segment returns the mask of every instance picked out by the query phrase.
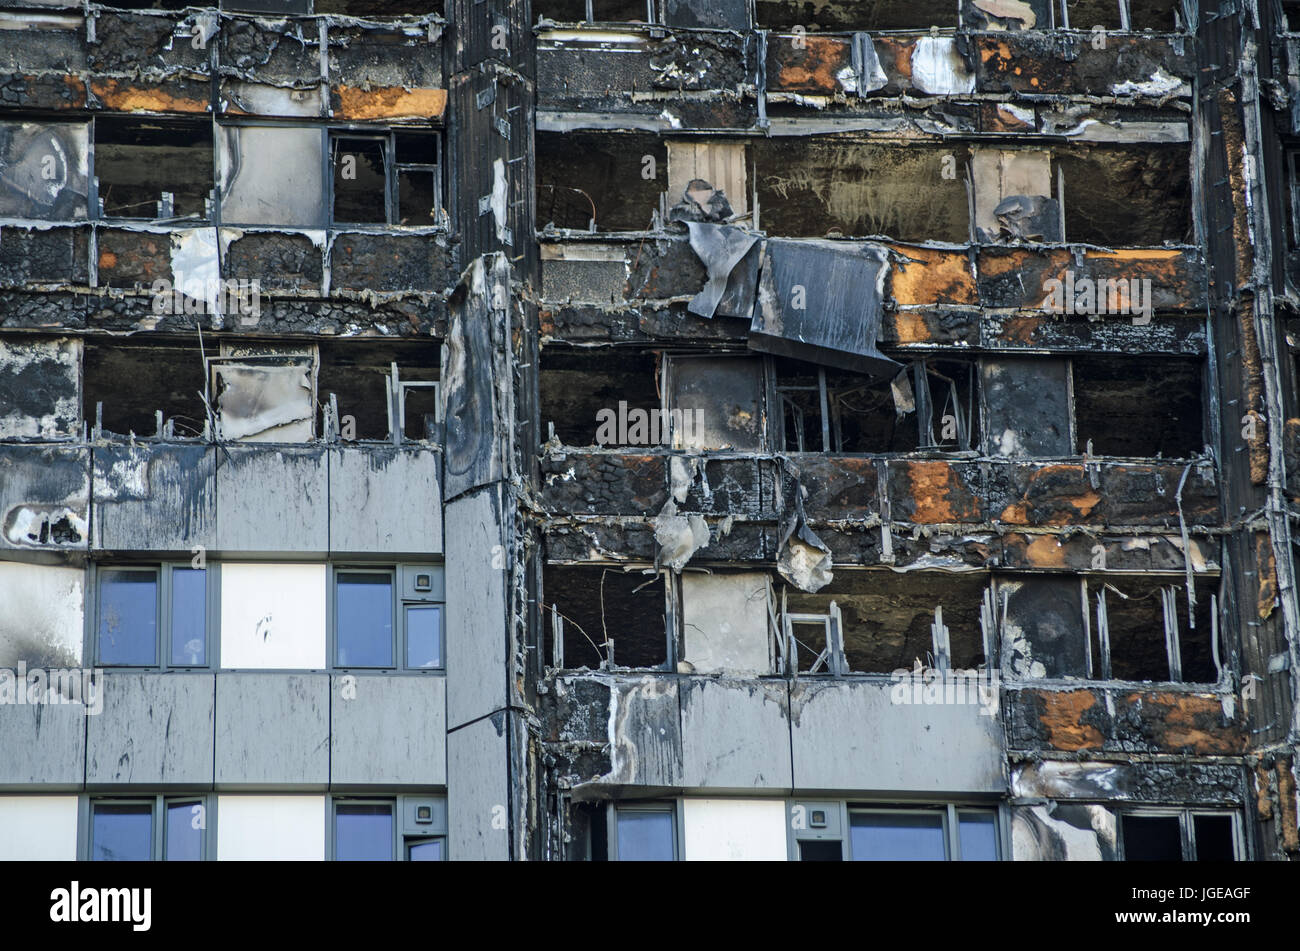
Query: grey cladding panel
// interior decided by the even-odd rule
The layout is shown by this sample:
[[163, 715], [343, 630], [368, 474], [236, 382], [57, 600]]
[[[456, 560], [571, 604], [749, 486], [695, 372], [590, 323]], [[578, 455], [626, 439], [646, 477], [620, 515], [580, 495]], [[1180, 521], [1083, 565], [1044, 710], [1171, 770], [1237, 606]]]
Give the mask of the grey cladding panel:
[[345, 447], [329, 450], [330, 520], [330, 551], [338, 553], [438, 553], [442, 551], [442, 509], [439, 482], [439, 453], [430, 449], [362, 448]]
[[87, 782], [152, 785], [208, 785], [213, 781], [214, 681], [213, 675], [108, 672], [103, 675], [104, 704], [102, 713], [89, 717], [87, 747]]
[[510, 798], [507, 730], [509, 713], [498, 712], [447, 735], [449, 836], [448, 855], [456, 861], [502, 861], [509, 859], [509, 834], [506, 811]]
[[331, 707], [332, 725], [331, 781], [335, 784], [438, 785], [446, 784], [446, 680], [440, 676], [359, 675], [346, 688], [340, 677], [334, 677]]
[[217, 468], [218, 520], [218, 548], [227, 551], [293, 551], [322, 552], [328, 549], [327, 461], [324, 450], [316, 448], [224, 446], [218, 449]]
[[447, 504], [445, 512], [447, 533], [446, 591], [448, 695], [448, 723], [456, 727], [506, 706], [507, 657], [506, 652], [506, 596], [500, 504], [494, 489], [485, 489]]
[[791, 788], [792, 781], [787, 685], [785, 681], [730, 681], [707, 678], [682, 679], [682, 719], [683, 781], [684, 786], [739, 790]]
[[215, 469], [216, 449], [202, 446], [112, 446], [93, 449], [94, 548], [110, 550], [186, 550], [199, 545], [209, 548], [216, 546], [216, 488]]
[[0, 703], [0, 787], [43, 785], [50, 786], [80, 786], [84, 776], [86, 715], [83, 706], [58, 704], [24, 704]]
[[329, 782], [329, 732], [330, 678], [328, 674], [266, 674], [224, 673], [217, 674], [215, 783], [226, 788], [289, 785], [324, 786]]
[[29, 445], [0, 445], [0, 547], [41, 550], [86, 550], [88, 546], [88, 521], [90, 502], [90, 451], [86, 449], [60, 448]]

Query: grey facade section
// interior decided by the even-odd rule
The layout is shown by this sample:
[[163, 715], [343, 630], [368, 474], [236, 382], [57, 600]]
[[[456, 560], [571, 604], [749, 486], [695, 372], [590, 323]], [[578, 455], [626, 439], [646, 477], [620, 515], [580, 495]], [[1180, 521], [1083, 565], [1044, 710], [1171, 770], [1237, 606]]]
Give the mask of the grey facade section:
[[86, 551], [88, 546], [90, 495], [90, 450], [86, 448], [28, 445], [0, 445], [0, 550]]
[[4, 704], [0, 706], [0, 789], [21, 790], [44, 787], [47, 791], [78, 788], [82, 783], [85, 769], [86, 714], [82, 705]]
[[335, 787], [342, 785], [443, 785], [447, 782], [446, 759], [446, 679], [440, 676], [358, 675], [354, 678], [334, 677], [331, 705], [331, 741], [330, 780]]
[[681, 742], [683, 757], [682, 785], [734, 791], [788, 789], [793, 785], [792, 778], [788, 687], [786, 681], [731, 681], [706, 678], [683, 678], [678, 686], [681, 694]]
[[448, 722], [454, 728], [506, 707], [506, 634], [507, 600], [501, 505], [496, 487], [490, 487], [456, 499], [446, 505], [447, 558], [446, 573], [448, 669], [454, 672], [448, 683]]
[[369, 449], [362, 451], [347, 448], [329, 449], [329, 549], [336, 553], [399, 553], [426, 554], [442, 552], [442, 511], [439, 479], [440, 453], [429, 449]]
[[326, 674], [224, 673], [217, 675], [214, 782], [221, 789], [241, 789], [288, 787], [324, 788], [329, 783], [330, 677]]
[[1000, 793], [1006, 790], [1001, 742], [1002, 729], [999, 717], [984, 714], [979, 704], [940, 704], [920, 706], [892, 702], [890, 684], [844, 682], [821, 685], [803, 680], [791, 688], [792, 747], [794, 786], [802, 791], [867, 789], [905, 793]]
[[220, 452], [216, 475], [219, 500], [217, 523], [218, 549], [231, 552], [324, 552], [328, 547], [328, 470], [324, 449], [276, 446], [273, 450], [226, 445]]
[[103, 712], [88, 717], [86, 785], [117, 784], [161, 787], [172, 786], [210, 786], [213, 776], [215, 687], [213, 675], [106, 672], [103, 677]]
[[208, 446], [170, 446], [139, 447], [117, 446], [93, 448], [93, 470], [92, 547], [111, 551], [186, 550], [194, 547], [215, 548], [217, 525], [216, 462], [218, 449]]
[[510, 858], [510, 836], [509, 832], [511, 792], [508, 768], [508, 719], [515, 715], [502, 711], [448, 733], [447, 748], [449, 830], [448, 854], [459, 861], [472, 860], [504, 861]]

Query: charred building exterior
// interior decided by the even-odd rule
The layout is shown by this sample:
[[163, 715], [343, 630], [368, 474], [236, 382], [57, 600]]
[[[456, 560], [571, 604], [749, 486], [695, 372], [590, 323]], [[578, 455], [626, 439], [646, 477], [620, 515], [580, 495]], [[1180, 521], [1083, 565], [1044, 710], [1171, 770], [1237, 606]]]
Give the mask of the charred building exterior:
[[1300, 632], [1291, 531], [1299, 493], [1300, 6], [1275, 0], [710, 0], [447, 0], [445, 10], [403, 0], [250, 0], [213, 7], [0, 0], [0, 857], [603, 859], [1291, 859], [1300, 854], [1295, 763]]

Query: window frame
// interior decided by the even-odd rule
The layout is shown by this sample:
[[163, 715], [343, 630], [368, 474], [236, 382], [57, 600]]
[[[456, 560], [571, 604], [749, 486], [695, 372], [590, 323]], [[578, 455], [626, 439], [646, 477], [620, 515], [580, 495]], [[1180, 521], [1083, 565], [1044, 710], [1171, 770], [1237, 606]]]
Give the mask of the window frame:
[[1124, 817], [1145, 818], [1176, 817], [1179, 821], [1182, 862], [1197, 862], [1201, 861], [1196, 855], [1195, 830], [1194, 819], [1200, 815], [1230, 819], [1233, 839], [1233, 863], [1250, 861], [1249, 839], [1244, 833], [1242, 811], [1238, 809], [1190, 806], [1181, 807], [1167, 806], [1139, 806], [1115, 810], [1116, 822], [1116, 858], [1120, 861], [1142, 861], [1128, 859], [1124, 839]]
[[[425, 795], [405, 794], [354, 794], [329, 794], [325, 814], [325, 860], [331, 862], [344, 861], [337, 858], [337, 825], [338, 805], [385, 805], [390, 807], [393, 831], [389, 861], [410, 862], [409, 851], [411, 846], [436, 841], [442, 842], [441, 861], [448, 861], [449, 836], [447, 814], [447, 800], [444, 793], [433, 793]], [[425, 824], [411, 818], [422, 805], [431, 809], [430, 819]]]
[[[325, 129], [325, 176], [327, 229], [333, 231], [364, 231], [368, 229], [443, 229], [443, 224], [421, 225], [400, 225], [400, 177], [402, 172], [427, 172], [432, 174], [434, 189], [435, 219], [441, 216], [446, 189], [444, 181], [445, 156], [442, 130], [428, 127], [397, 127], [381, 128], [332, 125]], [[336, 164], [335, 143], [344, 139], [358, 139], [380, 142], [383, 154], [385, 220], [381, 222], [349, 222], [335, 218], [336, 191], [335, 186]], [[398, 162], [397, 135], [427, 136], [433, 143], [434, 162]]]
[[606, 810], [608, 861], [649, 861], [634, 859], [624, 859], [619, 856], [618, 841], [618, 818], [620, 813], [665, 814], [671, 818], [672, 857], [669, 861], [677, 862], [684, 860], [684, 815], [682, 798], [668, 800], [631, 800], [624, 802], [611, 802]]
[[152, 794], [135, 794], [91, 793], [78, 796], [78, 843], [77, 856], [79, 861], [94, 861], [94, 814], [96, 805], [148, 805], [151, 810], [151, 853], [149, 861], [167, 861], [166, 817], [168, 807], [174, 805], [194, 804], [202, 807], [204, 823], [200, 830], [200, 861], [213, 861], [216, 857], [215, 795], [207, 792], [168, 792]]
[[[972, 801], [922, 802], [905, 804], [856, 800], [786, 800], [788, 860], [800, 862], [800, 842], [838, 842], [841, 849], [841, 861], [855, 861], [852, 850], [851, 817], [854, 813], [860, 814], [941, 816], [945, 854], [943, 862], [961, 862], [960, 821], [962, 814], [975, 812], [989, 814], [994, 817], [994, 836], [997, 852], [996, 862], [1010, 861], [1010, 821], [1005, 804]], [[834, 815], [829, 817], [826, 831], [794, 828], [793, 815], [801, 806], [807, 815], [815, 809], [823, 809]]]
[[[153, 561], [91, 561], [86, 564], [86, 590], [93, 593], [84, 621], [83, 656], [89, 659], [91, 668], [115, 671], [165, 671], [207, 673], [216, 669], [219, 656], [220, 608], [220, 572], [218, 563], [206, 561], [200, 570], [205, 571], [205, 664], [174, 664], [170, 662], [170, 641], [175, 600], [173, 573], [176, 569], [191, 570], [196, 568], [192, 560], [161, 559]], [[150, 571], [154, 572], [156, 624], [154, 661], [149, 664], [110, 664], [102, 660], [100, 646], [100, 620], [102, 608], [102, 573], [115, 570], [134, 571]]]
[[[326, 618], [327, 634], [327, 670], [350, 673], [378, 673], [445, 676], [447, 668], [447, 627], [445, 565], [436, 563], [371, 563], [349, 562], [330, 563], [327, 582]], [[387, 574], [391, 584], [390, 606], [392, 611], [391, 664], [382, 666], [339, 665], [338, 660], [338, 604], [339, 574]], [[440, 666], [435, 667], [411, 667], [407, 665], [408, 628], [407, 608], [436, 605], [439, 609]], [[426, 593], [415, 590], [415, 578], [421, 574], [431, 574], [431, 590]]]

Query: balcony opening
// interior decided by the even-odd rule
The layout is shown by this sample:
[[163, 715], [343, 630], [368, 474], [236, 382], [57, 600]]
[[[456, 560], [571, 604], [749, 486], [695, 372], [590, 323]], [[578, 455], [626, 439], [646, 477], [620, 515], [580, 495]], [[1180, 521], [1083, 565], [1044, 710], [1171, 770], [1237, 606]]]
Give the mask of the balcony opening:
[[541, 412], [545, 440], [552, 434], [564, 445], [614, 447], [638, 446], [651, 448], [663, 444], [664, 440], [651, 441], [653, 415], [660, 412], [661, 404], [657, 383], [657, 359], [654, 353], [629, 351], [617, 349], [577, 350], [546, 348], [542, 354], [539, 377]]
[[667, 148], [657, 136], [613, 133], [536, 133], [537, 222], [545, 228], [608, 232], [649, 230], [667, 186]]
[[101, 341], [87, 336], [84, 353], [84, 418], [94, 427], [97, 419], [103, 431], [117, 436], [195, 438], [204, 435], [206, 415], [203, 402], [204, 384], [204, 364], [197, 340], [186, 342], [171, 338], [164, 340]]
[[1161, 246], [1165, 242], [1184, 244], [1194, 241], [1191, 216], [1190, 160], [1187, 145], [1164, 146], [1148, 145], [1138, 147], [1115, 147], [1059, 150], [1053, 160], [1064, 181], [1063, 196], [1066, 241], [1109, 247]]
[[852, 237], [885, 236], [904, 241], [934, 240], [966, 243], [970, 236], [970, 213], [966, 182], [967, 151], [960, 148], [900, 147], [869, 144], [841, 135], [775, 137], [758, 141], [753, 145], [760, 225], [769, 235], [787, 237]]
[[958, 4], [953, 0], [869, 0], [865, 2], [846, 2], [842, 0], [756, 0], [757, 24], [762, 29], [788, 31], [800, 27], [809, 32], [873, 32], [895, 30], [929, 30], [932, 26], [946, 29], [956, 27]]
[[1108, 354], [1104, 357], [1080, 357], [1073, 359], [1073, 382], [1077, 451], [1106, 456], [1189, 458], [1204, 451], [1201, 361], [1196, 358], [1150, 358], [1136, 359]]
[[320, 433], [336, 428], [343, 441], [391, 441], [397, 417], [392, 387], [393, 367], [397, 366], [399, 390], [405, 390], [404, 437], [411, 440], [429, 439], [432, 431], [425, 421], [436, 422], [436, 391], [430, 387], [408, 388], [407, 383], [431, 383], [439, 379], [440, 348], [435, 342], [407, 342], [322, 341], [320, 346], [321, 362], [318, 380]]
[[664, 669], [669, 660], [665, 587], [663, 576], [650, 569], [623, 570], [622, 566], [546, 566], [543, 573], [543, 591], [547, 662], [565, 669], [635, 668]]
[[97, 117], [94, 124], [94, 168], [102, 217], [156, 220], [208, 220], [214, 179], [212, 126], [210, 122], [182, 122]]

